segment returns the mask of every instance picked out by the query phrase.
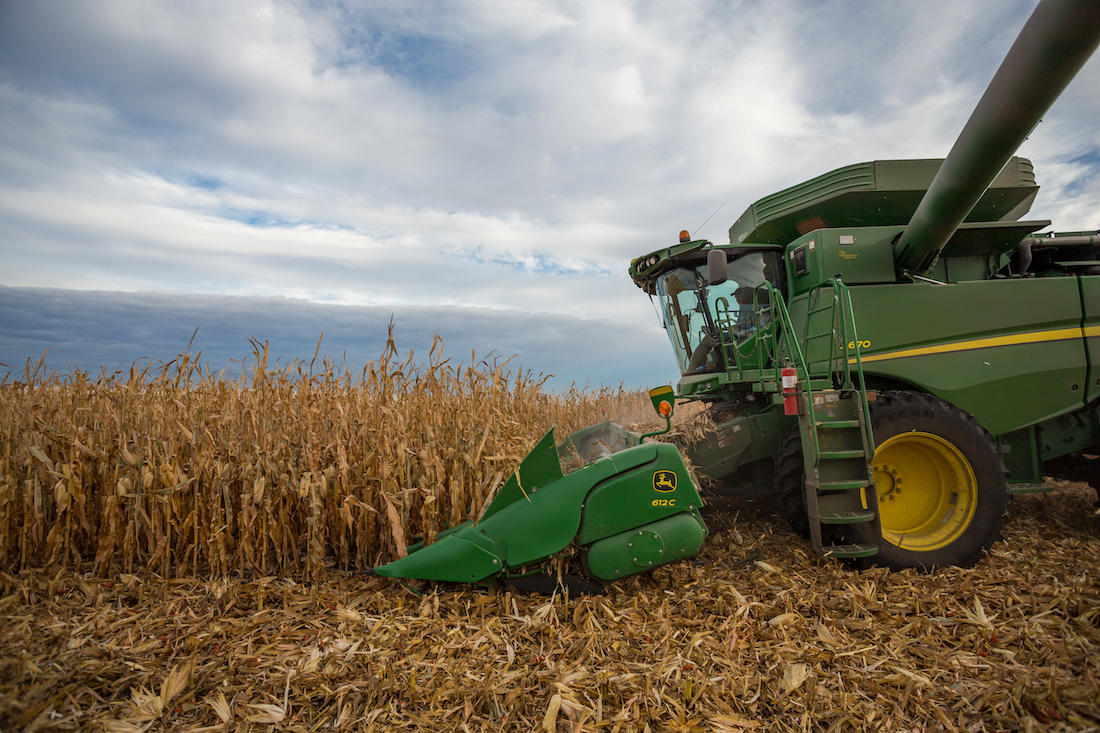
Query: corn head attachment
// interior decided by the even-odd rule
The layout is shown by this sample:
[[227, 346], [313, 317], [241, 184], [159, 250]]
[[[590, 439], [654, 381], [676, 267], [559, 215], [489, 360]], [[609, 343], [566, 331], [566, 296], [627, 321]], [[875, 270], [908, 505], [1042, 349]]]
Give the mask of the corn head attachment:
[[[701, 499], [678, 451], [674, 445], [645, 441], [643, 436], [606, 421], [572, 434], [558, 447], [551, 428], [477, 518], [442, 532], [434, 543], [410, 545], [407, 556], [373, 570], [374, 574], [387, 577], [484, 584], [502, 581], [524, 590], [549, 591], [560, 583], [580, 592], [601, 592], [604, 584], [697, 554], [708, 533], [700, 514]], [[671, 387], [650, 393], [660, 416], [671, 417], [673, 403]], [[582, 467], [563, 473], [559, 449]]]

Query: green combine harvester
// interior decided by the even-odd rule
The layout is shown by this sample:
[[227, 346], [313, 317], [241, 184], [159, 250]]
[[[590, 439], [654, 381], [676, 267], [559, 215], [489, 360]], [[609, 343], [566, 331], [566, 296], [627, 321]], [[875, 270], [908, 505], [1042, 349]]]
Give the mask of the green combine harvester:
[[[709, 402], [717, 429], [686, 450], [697, 471], [723, 484], [746, 480], [775, 494], [789, 520], [824, 555], [903, 568], [974, 564], [997, 540], [1011, 495], [1041, 490], [1045, 475], [1100, 484], [1100, 232], [1039, 233], [1050, 221], [1023, 220], [1038, 191], [1032, 164], [1013, 154], [1100, 43], [1100, 3], [1089, 0], [1041, 0], [945, 160], [880, 160], [844, 167], [758, 200], [730, 228], [730, 243], [717, 245], [682, 232], [679, 243], [635, 259], [628, 270], [635, 283], [657, 301], [682, 375], [677, 387], [653, 390], [654, 406], [667, 418], [676, 399]], [[375, 569], [377, 575], [473, 583], [505, 582], [541, 591], [563, 583], [584, 591], [697, 553], [707, 534], [699, 495], [676, 448], [605, 422], [570, 436], [560, 446], [586, 465], [564, 475], [551, 430], [477, 519], [443, 533], [431, 546], [413, 545], [405, 558]]]

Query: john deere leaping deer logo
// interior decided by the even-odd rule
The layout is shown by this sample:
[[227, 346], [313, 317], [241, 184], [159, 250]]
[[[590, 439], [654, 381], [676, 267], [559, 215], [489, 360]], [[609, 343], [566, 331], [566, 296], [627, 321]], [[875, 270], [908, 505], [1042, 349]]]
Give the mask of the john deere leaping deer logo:
[[653, 478], [653, 487], [656, 492], [667, 493], [674, 492], [676, 489], [677, 478], [675, 472], [668, 470], [659, 470], [654, 473]]

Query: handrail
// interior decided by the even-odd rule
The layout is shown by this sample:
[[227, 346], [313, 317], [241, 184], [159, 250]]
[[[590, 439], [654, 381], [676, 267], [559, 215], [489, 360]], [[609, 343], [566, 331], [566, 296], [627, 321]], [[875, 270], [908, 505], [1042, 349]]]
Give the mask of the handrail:
[[775, 330], [776, 323], [781, 324], [788, 355], [793, 354], [798, 368], [805, 377], [804, 381], [806, 390], [806, 405], [810, 421], [811, 431], [814, 436], [816, 446], [816, 417], [814, 413], [813, 394], [809, 367], [804, 354], [798, 342], [794, 337], [794, 327], [781, 292], [769, 282], [766, 283], [771, 311], [779, 315], [778, 319], [772, 317], [768, 334], [770, 336], [775, 385], [782, 384], [781, 370], [782, 368]]
[[[875, 446], [871, 424], [865, 375], [863, 370], [858, 335], [850, 289], [837, 277], [831, 277], [812, 291], [818, 292], [827, 286], [832, 290], [832, 303], [814, 311], [812, 302], [813, 296], [808, 294], [806, 327], [802, 345], [808, 341], [810, 321], [813, 312], [833, 311], [831, 334], [835, 338], [831, 340], [828, 358], [828, 380], [836, 387], [859, 392], [864, 416], [864, 428], [869, 450]], [[762, 357], [761, 351], [767, 350], [773, 366], [775, 383], [781, 384], [781, 356], [775, 326], [781, 324], [783, 341], [787, 355], [792, 356], [797, 368], [804, 376], [808, 414], [812, 433], [816, 436], [816, 417], [814, 410], [812, 375], [809, 368], [808, 351], [804, 352], [795, 332], [785, 301], [780, 292], [767, 282], [768, 303], [767, 310], [774, 314], [764, 335], [770, 343], [758, 345], [757, 353]], [[852, 380], [851, 365], [854, 359], [858, 386]], [[834, 371], [838, 361], [843, 365]], [[840, 337], [838, 349], [836, 336]]]
[[[873, 450], [875, 444], [871, 423], [865, 376], [862, 365], [861, 352], [850, 288], [837, 276], [833, 276], [818, 286], [811, 292], [818, 292], [828, 286], [832, 291], [832, 308], [834, 312], [832, 331], [833, 339], [830, 344], [828, 363], [829, 377], [833, 384], [841, 389], [859, 391], [864, 417], [864, 428], [869, 450]], [[855, 363], [858, 386], [852, 380], [852, 362]], [[810, 325], [810, 308], [808, 307], [806, 330], [808, 336]], [[840, 346], [838, 350], [835, 335], [840, 335]], [[828, 310], [827, 306], [816, 312]], [[842, 368], [837, 369], [838, 361]]]
[[867, 398], [866, 380], [862, 366], [861, 351], [855, 320], [854, 310], [851, 299], [850, 289], [838, 278], [833, 278], [844, 297], [844, 305], [849, 322], [851, 324], [852, 338], [850, 342], [845, 338], [844, 362], [850, 376], [850, 361], [848, 354], [847, 344], [852, 343], [855, 357], [856, 369], [859, 381], [859, 391], [865, 418], [865, 432], [868, 442], [868, 448], [873, 451], [876, 445], [873, 436], [873, 428], [871, 424], [869, 405]]
[[[733, 333], [735, 324], [728, 302], [725, 298], [717, 298], [715, 319], [723, 361], [727, 373], [736, 370], [738, 381], [743, 381], [746, 369], [754, 368], [758, 373], [763, 373], [768, 363], [774, 364], [779, 357], [776, 335], [776, 324], [781, 321], [774, 316], [775, 305], [783, 309], [784, 303], [781, 293], [768, 282], [753, 290], [753, 309], [754, 335], [738, 343]], [[768, 302], [760, 303], [760, 294], [762, 290], [766, 293]], [[789, 324], [789, 318], [783, 310], [785, 319]]]

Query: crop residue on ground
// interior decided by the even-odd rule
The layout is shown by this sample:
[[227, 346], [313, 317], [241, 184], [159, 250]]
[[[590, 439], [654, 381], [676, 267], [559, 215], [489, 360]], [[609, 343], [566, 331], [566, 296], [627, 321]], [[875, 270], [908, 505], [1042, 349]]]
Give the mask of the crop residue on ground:
[[[1080, 485], [1013, 500], [1003, 540], [978, 567], [926, 573], [855, 570], [818, 558], [774, 517], [743, 500], [712, 499], [707, 511], [713, 534], [700, 557], [613, 585], [603, 597], [564, 598], [424, 585], [419, 596], [397, 583], [334, 571], [329, 581], [309, 585], [272, 577], [202, 580], [121, 574], [108, 580], [61, 569], [2, 576], [0, 618], [0, 728], [34, 730], [323, 730], [790, 731], [817, 730], [1090, 730], [1100, 725], [1100, 519], [1093, 514], [1094, 491]], [[738, 562], [759, 550], [761, 562]]]

